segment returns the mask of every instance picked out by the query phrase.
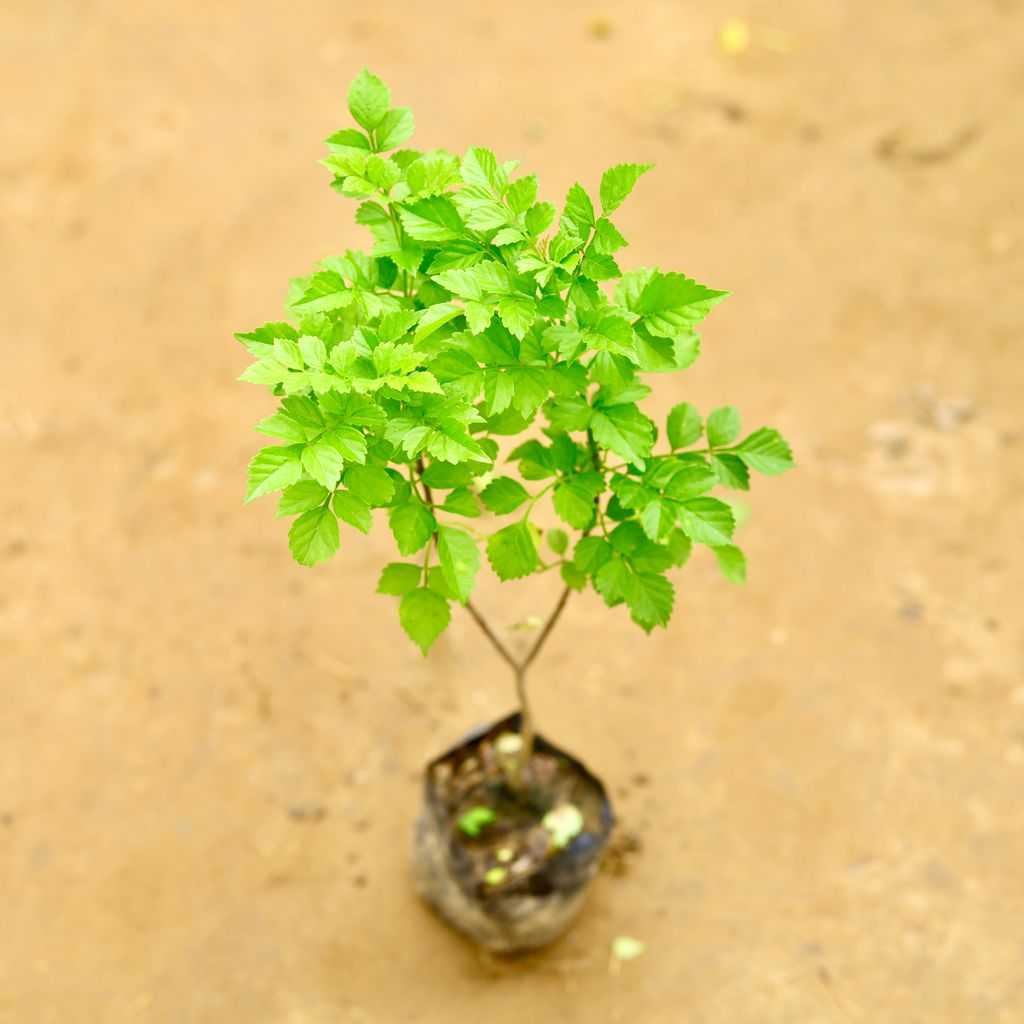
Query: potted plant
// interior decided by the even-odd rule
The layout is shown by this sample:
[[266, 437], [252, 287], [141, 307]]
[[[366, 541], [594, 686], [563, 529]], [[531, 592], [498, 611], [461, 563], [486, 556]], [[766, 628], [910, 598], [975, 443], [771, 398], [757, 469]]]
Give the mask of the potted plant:
[[[681, 372], [699, 355], [698, 322], [728, 294], [659, 268], [622, 271], [615, 254], [628, 244], [610, 219], [650, 165], [620, 164], [603, 173], [597, 198], [575, 183], [560, 210], [538, 197], [538, 179], [480, 147], [464, 155], [404, 148], [414, 129], [409, 107], [392, 107], [389, 88], [366, 69], [351, 84], [347, 104], [356, 124], [326, 139], [333, 188], [359, 202], [354, 218], [374, 237], [373, 250], [327, 257], [312, 274], [292, 281], [284, 320], [238, 336], [256, 359], [239, 379], [269, 386], [278, 405], [255, 429], [279, 441], [260, 450], [249, 465], [246, 501], [280, 491], [276, 515], [292, 519], [287, 539], [294, 558], [305, 567], [328, 561], [341, 544], [341, 528], [367, 534], [383, 509], [401, 558], [383, 566], [377, 590], [396, 599], [400, 625], [425, 655], [448, 625], [455, 605], [463, 607], [513, 672], [518, 713], [473, 735], [427, 766], [424, 809], [417, 829], [415, 875], [419, 890], [447, 919], [491, 949], [507, 951], [545, 944], [562, 932], [578, 910], [613, 823], [604, 788], [579, 762], [538, 736], [528, 698], [527, 676], [573, 592], [592, 587], [611, 608], [621, 605], [644, 631], [668, 625], [675, 597], [670, 574], [686, 562], [694, 544], [709, 546], [727, 579], [743, 581], [746, 560], [733, 541], [734, 508], [711, 493], [719, 488], [747, 490], [751, 470], [775, 476], [792, 466], [791, 450], [776, 430], [761, 428], [741, 439], [739, 415], [731, 405], [703, 417], [687, 402], [672, 408], [662, 433], [639, 405], [651, 393], [643, 375]], [[471, 598], [483, 557], [502, 581], [548, 572], [560, 578], [560, 592], [525, 656], [516, 658]], [[562, 524], [545, 532], [537, 524], [542, 502]]]

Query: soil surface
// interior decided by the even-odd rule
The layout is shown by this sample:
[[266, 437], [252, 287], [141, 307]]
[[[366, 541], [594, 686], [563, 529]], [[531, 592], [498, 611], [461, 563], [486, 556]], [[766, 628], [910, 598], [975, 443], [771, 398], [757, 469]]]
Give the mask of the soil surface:
[[[718, 2], [382, 4], [5, 0], [0, 7], [0, 353], [0, 1021], [4, 1024], [452, 1024], [458, 1022], [1017, 1024], [1024, 1018], [1024, 680], [1021, 670], [1024, 315], [1024, 6], [1017, 0]], [[753, 569], [745, 589], [726, 584], [709, 556], [686, 567], [673, 626], [648, 638], [592, 595], [573, 600], [537, 668], [533, 696], [543, 732], [605, 776], [621, 823], [615, 848], [576, 929], [551, 950], [509, 963], [483, 957], [416, 902], [406, 875], [422, 765], [469, 729], [510, 710], [511, 680], [464, 615], [427, 662], [401, 634], [392, 600], [370, 594], [390, 536], [353, 537], [333, 563], [309, 572], [292, 563], [270, 505], [241, 508], [242, 478], [267, 396], [233, 380], [248, 360], [230, 334], [279, 315], [287, 277], [364, 237], [318, 165], [322, 138], [346, 121], [344, 87], [366, 62], [416, 111], [421, 146], [485, 144], [539, 172], [548, 198], [622, 160], [658, 161], [618, 219], [631, 244], [623, 263], [679, 269], [735, 294], [708, 319], [701, 361], [654, 396], [660, 413], [685, 397], [705, 409], [736, 400], [750, 427], [771, 422], [792, 440], [801, 469], [755, 488], [741, 536]], [[478, 599], [504, 630], [555, 601], [544, 576], [533, 585], [482, 584]], [[609, 948], [623, 934], [646, 942], [644, 954], [619, 966]]]

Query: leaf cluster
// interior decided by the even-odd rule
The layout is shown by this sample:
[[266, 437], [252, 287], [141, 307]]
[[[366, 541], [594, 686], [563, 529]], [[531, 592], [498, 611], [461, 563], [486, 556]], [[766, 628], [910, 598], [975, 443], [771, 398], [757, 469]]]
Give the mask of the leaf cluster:
[[[254, 429], [278, 442], [258, 450], [249, 467], [246, 501], [279, 491], [277, 516], [291, 518], [289, 545], [295, 560], [308, 567], [329, 560], [341, 544], [341, 526], [367, 534], [382, 509], [401, 558], [384, 566], [377, 591], [399, 598], [399, 622], [425, 653], [450, 622], [452, 603], [467, 603], [484, 559], [503, 581], [554, 571], [575, 591], [591, 587], [611, 606], [624, 605], [643, 630], [668, 624], [676, 591], [669, 574], [685, 563], [694, 544], [710, 546], [727, 579], [744, 580], [745, 558], [734, 542], [735, 519], [731, 503], [711, 492], [749, 489], [750, 472], [777, 475], [793, 465], [790, 449], [778, 432], [764, 427], [743, 438], [734, 406], [713, 410], [706, 420], [687, 402], [673, 408], [662, 430], [643, 410], [648, 374], [682, 371], [699, 356], [698, 324], [728, 294], [659, 268], [621, 270], [618, 255], [628, 244], [611, 218], [651, 165], [622, 163], [604, 172], [595, 197], [577, 182], [559, 208], [539, 197], [537, 177], [479, 147], [462, 155], [404, 148], [414, 129], [410, 108], [392, 106], [390, 89], [365, 69], [349, 88], [348, 105], [355, 124], [328, 137], [325, 164], [337, 192], [358, 201], [355, 218], [373, 237], [372, 249], [327, 257], [310, 274], [292, 281], [284, 320], [236, 335], [255, 357], [240, 379], [269, 387], [277, 408]], [[537, 523], [543, 502], [564, 525], [544, 533]], [[503, 439], [519, 439], [503, 459]]]

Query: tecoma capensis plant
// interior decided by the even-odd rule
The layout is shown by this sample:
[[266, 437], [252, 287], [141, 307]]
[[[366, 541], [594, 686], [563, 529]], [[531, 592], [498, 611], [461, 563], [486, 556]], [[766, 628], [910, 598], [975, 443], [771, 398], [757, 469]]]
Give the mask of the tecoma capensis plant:
[[[270, 387], [278, 407], [254, 429], [280, 442], [259, 449], [249, 466], [246, 502], [278, 491], [277, 516], [290, 518], [289, 547], [297, 562], [310, 567], [330, 559], [343, 543], [342, 530], [369, 534], [376, 509], [384, 509], [400, 558], [383, 566], [377, 590], [396, 599], [400, 625], [425, 655], [451, 621], [453, 604], [463, 606], [513, 672], [521, 711], [521, 767], [528, 763], [535, 733], [525, 677], [573, 592], [592, 587], [610, 607], [622, 606], [643, 631], [668, 625], [676, 597], [672, 574], [686, 563], [694, 544], [709, 547], [728, 580], [745, 579], [745, 556], [733, 542], [735, 511], [716, 491], [749, 489], [750, 471], [776, 476], [793, 465], [790, 448], [777, 431], [763, 427], [741, 438], [740, 417], [733, 405], [716, 409], [705, 419], [686, 402], [673, 407], [662, 430], [643, 410], [650, 375], [678, 373], [691, 365], [701, 351], [696, 326], [727, 295], [671, 270], [620, 268], [619, 254], [628, 244], [611, 218], [651, 165], [623, 163], [604, 171], [596, 197], [574, 183], [560, 210], [538, 197], [538, 179], [484, 148], [470, 148], [462, 158], [445, 151], [404, 149], [414, 130], [409, 107], [392, 107], [390, 89], [365, 69], [350, 86], [347, 104], [357, 126], [340, 129], [326, 140], [333, 189], [357, 201], [355, 220], [373, 236], [373, 249], [328, 256], [310, 275], [291, 281], [287, 317], [238, 336], [256, 359], [239, 379]], [[548, 573], [561, 580], [553, 609], [524, 657], [516, 658], [471, 599], [483, 557], [501, 581]], [[536, 525], [543, 502], [564, 525], [544, 532]]]

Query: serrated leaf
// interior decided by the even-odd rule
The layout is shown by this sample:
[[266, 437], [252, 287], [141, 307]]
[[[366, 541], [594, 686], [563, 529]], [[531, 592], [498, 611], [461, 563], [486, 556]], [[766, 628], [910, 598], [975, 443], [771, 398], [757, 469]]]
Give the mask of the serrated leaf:
[[589, 196], [580, 184], [576, 183], [568, 190], [562, 216], [562, 227], [568, 229], [570, 233], [581, 239], [586, 239], [595, 225], [595, 212]]
[[405, 593], [399, 607], [399, 617], [401, 626], [425, 656], [430, 648], [448, 626], [451, 618], [451, 609], [447, 599], [433, 590], [423, 586]]
[[508, 514], [516, 509], [529, 499], [530, 495], [522, 484], [510, 477], [496, 477], [482, 491], [480, 497], [485, 507], [491, 512], [499, 515]]
[[600, 189], [600, 197], [603, 210], [605, 214], [610, 213], [619, 207], [635, 186], [640, 177], [654, 166], [651, 164], [639, 164], [623, 163], [606, 170], [602, 178]]
[[734, 448], [734, 452], [752, 469], [763, 474], [772, 476], [781, 474], [795, 465], [789, 445], [775, 429], [761, 428], [750, 435]]
[[647, 504], [643, 509], [640, 515], [640, 523], [646, 534], [650, 539], [658, 541], [664, 538], [675, 522], [676, 518], [676, 509], [673, 503], [657, 498]]
[[362, 432], [351, 427], [344, 426], [330, 428], [322, 436], [322, 440], [333, 448], [342, 456], [344, 460], [359, 463], [364, 462], [367, 451], [367, 441]]
[[725, 487], [742, 490], [749, 490], [749, 471], [746, 465], [738, 455], [726, 453], [712, 455], [711, 461], [712, 468], [721, 484]]
[[598, 444], [642, 469], [654, 443], [654, 425], [634, 404], [624, 404], [602, 409], [595, 409], [590, 427]]
[[618, 557], [612, 557], [601, 565], [594, 574], [594, 587], [610, 606], [620, 603], [625, 601], [632, 582], [633, 573], [626, 561]]
[[672, 583], [664, 576], [656, 573], [638, 572], [633, 578], [626, 596], [626, 601], [633, 619], [644, 629], [649, 632], [654, 626], [666, 626], [672, 614], [675, 592]]
[[467, 487], [463, 486], [451, 491], [441, 506], [444, 511], [470, 518], [477, 518], [482, 514], [477, 499]]
[[612, 557], [613, 549], [609, 541], [601, 537], [584, 537], [576, 544], [573, 561], [584, 573], [589, 575], [594, 573]]
[[540, 202], [534, 204], [526, 213], [524, 219], [527, 230], [531, 237], [536, 238], [550, 227], [557, 212], [555, 206], [549, 202]]
[[259, 422], [254, 429], [263, 434], [292, 442], [303, 443], [307, 440], [307, 432], [304, 426], [295, 420], [285, 412], [277, 412]]
[[714, 546], [729, 545], [735, 525], [734, 515], [730, 506], [715, 498], [699, 497], [680, 504], [678, 513], [679, 523], [684, 532], [694, 541]]
[[438, 552], [440, 564], [447, 583], [461, 604], [465, 605], [475, 584], [475, 577], [480, 565], [480, 553], [475, 541], [468, 533], [455, 527], [441, 526], [438, 530]]
[[702, 461], [685, 463], [676, 467], [670, 478], [664, 487], [665, 495], [677, 501], [683, 501], [700, 496], [716, 485], [717, 478], [712, 470]]
[[406, 556], [411, 555], [422, 549], [431, 538], [437, 525], [435, 518], [429, 508], [416, 498], [405, 503], [392, 507], [389, 511], [389, 525], [395, 538], [400, 554]]
[[481, 334], [490, 325], [494, 311], [491, 305], [475, 300], [466, 300], [464, 311], [471, 334]]
[[580, 273], [585, 277], [593, 281], [600, 281], [611, 280], [621, 276], [621, 271], [616, 261], [612, 255], [598, 252], [594, 249], [589, 249], [580, 266]]
[[394, 494], [395, 489], [391, 476], [383, 468], [355, 465], [348, 468], [344, 475], [344, 484], [351, 492], [370, 506], [379, 507], [388, 504]]
[[344, 463], [344, 459], [336, 446], [322, 436], [306, 446], [302, 451], [301, 460], [302, 467], [317, 481], [327, 488], [332, 490], [337, 486]]
[[378, 593], [396, 596], [402, 596], [419, 586], [422, 576], [422, 567], [414, 564], [397, 562], [387, 564], [382, 571], [377, 588]]
[[728, 581], [736, 583], [742, 583], [746, 581], [747, 570], [746, 559], [742, 550], [734, 545], [724, 545], [712, 548], [720, 569]]
[[571, 561], [563, 561], [560, 567], [560, 574], [564, 583], [572, 590], [577, 591], [582, 591], [586, 586], [588, 576]]
[[539, 557], [533, 532], [528, 522], [521, 520], [498, 531], [488, 538], [486, 547], [488, 560], [495, 572], [502, 580], [515, 579], [530, 575], [539, 564]]
[[300, 461], [300, 447], [292, 445], [287, 446], [269, 446], [258, 451], [249, 464], [247, 476], [247, 489], [244, 501], [247, 503], [268, 493], [283, 489], [296, 482], [302, 474], [302, 465]]
[[628, 245], [627, 241], [607, 217], [602, 217], [597, 222], [593, 247], [598, 253], [611, 254]]
[[315, 481], [307, 480], [301, 480], [283, 490], [276, 511], [276, 518], [292, 515], [297, 515], [325, 503], [329, 493], [325, 487]]
[[633, 310], [640, 314], [645, 328], [653, 334], [661, 337], [672, 338], [701, 320], [712, 307], [727, 296], [728, 292], [713, 290], [679, 273], [663, 273], [656, 271], [646, 283]]
[[443, 196], [433, 196], [401, 208], [400, 213], [403, 226], [408, 234], [416, 240], [432, 242], [455, 240], [464, 234], [465, 228], [455, 207], [450, 200]]
[[326, 346], [321, 338], [311, 335], [302, 335], [298, 341], [298, 345], [302, 359], [305, 365], [315, 370], [323, 370], [327, 355]]
[[355, 121], [369, 131], [375, 128], [380, 124], [388, 110], [391, 100], [390, 89], [382, 80], [364, 67], [348, 89], [348, 107]]
[[349, 491], [340, 490], [335, 493], [333, 502], [334, 511], [338, 518], [365, 534], [369, 533], [372, 527], [372, 517], [369, 506], [365, 501]]
[[706, 427], [708, 440], [710, 447], [719, 447], [730, 444], [740, 433], [740, 416], [737, 407], [729, 405], [716, 409], [709, 415]]
[[533, 299], [519, 295], [504, 295], [498, 301], [498, 312], [502, 322], [507, 329], [518, 338], [522, 339], [536, 318], [537, 311], [536, 304]]
[[462, 307], [454, 303], [437, 303], [423, 312], [413, 336], [414, 343], [418, 345], [436, 331], [463, 312]]
[[680, 567], [686, 563], [692, 551], [692, 541], [680, 528], [672, 529], [667, 537], [666, 543], [672, 558], [672, 564], [676, 567]]
[[568, 476], [561, 479], [554, 489], [553, 503], [556, 512], [561, 519], [569, 525], [578, 529], [585, 529], [590, 526], [594, 519], [596, 510], [595, 501], [604, 489], [604, 476], [598, 472], [587, 472]]
[[667, 417], [666, 430], [670, 446], [674, 450], [688, 447], [698, 441], [703, 433], [702, 418], [694, 406], [685, 402], [674, 406]]
[[414, 129], [414, 119], [411, 109], [406, 106], [390, 109], [381, 119], [376, 128], [376, 149], [381, 150], [392, 149], [401, 145], [412, 136]]
[[461, 176], [464, 184], [496, 189], [502, 182], [502, 177], [498, 167], [497, 160], [493, 152], [485, 148], [479, 147], [474, 147], [469, 149], [461, 164]]
[[294, 558], [299, 563], [307, 567], [327, 561], [338, 550], [340, 538], [337, 518], [328, 505], [307, 511], [294, 521], [289, 531], [289, 547]]

